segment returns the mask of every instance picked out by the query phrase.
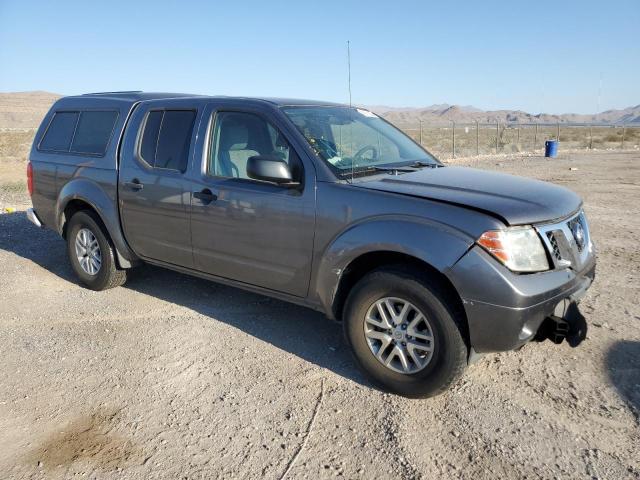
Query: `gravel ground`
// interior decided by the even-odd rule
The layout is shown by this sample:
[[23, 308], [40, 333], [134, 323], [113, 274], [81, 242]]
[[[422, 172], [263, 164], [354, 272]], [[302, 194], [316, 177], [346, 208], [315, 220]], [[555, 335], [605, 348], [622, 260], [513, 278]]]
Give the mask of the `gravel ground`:
[[431, 400], [410, 400], [376, 391], [353, 366], [338, 325], [311, 311], [246, 292], [148, 266], [137, 269], [125, 287], [98, 293], [78, 287], [66, 259], [64, 242], [50, 231], [40, 231], [27, 222], [24, 212], [29, 200], [16, 185], [0, 190], [0, 209], [13, 205], [19, 212], [0, 216], [0, 471], [3, 478], [202, 478], [371, 478], [640, 478], [640, 250], [640, 155], [636, 153], [583, 154], [567, 154], [556, 160], [515, 157], [485, 158], [466, 164], [548, 180], [572, 188], [584, 197], [599, 258], [597, 281], [581, 305], [590, 327], [587, 339], [581, 346], [530, 344], [519, 351], [486, 356], [469, 368], [465, 377], [448, 392]]

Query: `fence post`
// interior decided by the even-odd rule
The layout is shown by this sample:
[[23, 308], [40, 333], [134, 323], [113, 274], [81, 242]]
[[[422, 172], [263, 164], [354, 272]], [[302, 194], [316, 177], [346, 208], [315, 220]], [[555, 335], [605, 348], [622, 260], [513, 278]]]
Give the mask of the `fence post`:
[[476, 121], [476, 156], [479, 156], [479, 123], [480, 122]]
[[496, 125], [496, 154], [498, 154], [499, 148], [499, 122], [497, 122]]
[[419, 123], [420, 127], [419, 138], [419, 142], [422, 147], [423, 143], [423, 122], [420, 118]]
[[456, 154], [455, 133], [455, 121], [452, 121], [452, 155], [455, 160]]
[[592, 125], [590, 125], [589, 128], [589, 149], [592, 150], [592, 143], [593, 139], [592, 132]]
[[538, 128], [538, 125], [536, 122], [535, 126], [534, 143], [534, 145], [533, 150], [535, 151], [537, 147]]
[[627, 126], [623, 125], [622, 137], [621, 142], [621, 149], [624, 149], [624, 141], [625, 137], [626, 127]]
[[561, 123], [557, 122], [557, 141], [560, 142], [560, 124]]

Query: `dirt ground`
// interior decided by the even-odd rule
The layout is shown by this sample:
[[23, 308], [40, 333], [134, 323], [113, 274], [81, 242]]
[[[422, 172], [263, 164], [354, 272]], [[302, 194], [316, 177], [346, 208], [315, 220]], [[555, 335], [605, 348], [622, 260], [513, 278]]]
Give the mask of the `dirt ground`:
[[79, 287], [66, 259], [64, 242], [51, 231], [37, 230], [23, 214], [29, 202], [21, 182], [24, 162], [5, 163], [0, 176], [0, 209], [17, 206], [17, 213], [0, 215], [0, 473], [3, 478], [282, 478], [439, 478], [620, 479], [640, 477], [640, 153], [578, 154], [548, 160], [538, 157], [501, 157], [467, 161], [474, 166], [539, 178], [567, 186], [582, 195], [598, 252], [598, 278], [581, 306], [589, 324], [588, 339], [577, 348], [545, 342], [528, 345], [518, 352], [488, 355], [469, 368], [464, 378], [445, 394], [429, 400], [409, 400], [374, 390], [354, 367], [338, 326], [312, 311], [228, 287], [147, 266], [135, 270], [125, 287], [98, 293]]

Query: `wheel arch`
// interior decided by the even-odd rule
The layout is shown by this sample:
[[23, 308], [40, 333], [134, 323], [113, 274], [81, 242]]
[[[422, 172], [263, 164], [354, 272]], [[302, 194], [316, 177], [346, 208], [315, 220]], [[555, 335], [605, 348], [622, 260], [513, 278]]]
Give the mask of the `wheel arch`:
[[84, 179], [77, 179], [67, 183], [60, 192], [56, 206], [57, 231], [65, 240], [69, 221], [74, 214], [80, 211], [87, 210], [93, 211], [99, 219], [115, 250], [117, 263], [119, 268], [130, 268], [138, 261], [137, 257], [129, 247], [124, 238], [120, 227], [119, 214], [116, 207], [116, 200], [111, 198], [97, 183]]
[[372, 251], [355, 258], [345, 269], [338, 283], [332, 305], [334, 319], [341, 320], [346, 300], [351, 290], [356, 283], [370, 272], [384, 268], [400, 268], [409, 271], [418, 277], [426, 277], [438, 283], [447, 296], [447, 300], [452, 303], [456, 310], [462, 313], [466, 322], [462, 299], [454, 285], [447, 276], [428, 263], [421, 259], [407, 254], [391, 251]]
[[463, 233], [448, 226], [424, 219], [403, 218], [378, 219], [354, 226], [337, 237], [324, 252], [319, 262], [318, 272], [315, 279], [315, 291], [325, 312], [330, 318], [341, 319], [344, 303], [352, 286], [366, 274], [381, 267], [395, 265], [402, 265], [437, 280], [450, 293], [457, 304], [462, 304], [460, 296], [446, 273], [468, 250], [473, 244], [473, 239]]

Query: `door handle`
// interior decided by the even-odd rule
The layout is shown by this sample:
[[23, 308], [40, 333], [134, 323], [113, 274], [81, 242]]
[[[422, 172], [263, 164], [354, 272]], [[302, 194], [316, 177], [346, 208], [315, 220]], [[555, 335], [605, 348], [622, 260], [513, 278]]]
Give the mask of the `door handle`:
[[124, 185], [129, 188], [137, 191], [142, 190], [144, 185], [137, 179], [134, 179], [130, 182], [124, 182]]
[[204, 204], [208, 204], [212, 202], [217, 200], [217, 195], [213, 193], [210, 189], [206, 188], [201, 191], [193, 193], [193, 196], [198, 199], [201, 200]]

